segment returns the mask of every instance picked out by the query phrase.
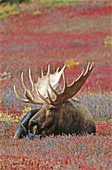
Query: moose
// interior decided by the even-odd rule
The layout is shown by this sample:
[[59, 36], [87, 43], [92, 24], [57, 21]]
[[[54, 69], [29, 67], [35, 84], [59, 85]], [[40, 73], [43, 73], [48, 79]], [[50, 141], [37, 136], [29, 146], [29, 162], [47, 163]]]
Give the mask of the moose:
[[[32, 103], [36, 105], [41, 105], [40, 109], [38, 109], [30, 110], [23, 118], [20, 123], [15, 132], [14, 138], [21, 138], [26, 137], [29, 133], [35, 135], [39, 135], [43, 137], [48, 136], [54, 134], [54, 135], [71, 134], [82, 135], [87, 133], [91, 134], [91, 133], [95, 134], [96, 132], [96, 128], [95, 123], [91, 114], [84, 105], [83, 103], [73, 99], [73, 97], [81, 88], [89, 76], [95, 65], [94, 62], [90, 63], [89, 61], [86, 71], [83, 68], [83, 70], [79, 77], [75, 80], [69, 85], [67, 85], [67, 83], [64, 72], [66, 65], [64, 65], [61, 69], [59, 68], [58, 67], [54, 74], [50, 74], [50, 65], [48, 65], [48, 70], [46, 75], [43, 74], [43, 69], [41, 72], [41, 77], [38, 77], [38, 80], [35, 84], [33, 80], [32, 81], [31, 71], [29, 68], [29, 79], [31, 83], [32, 90], [29, 89], [24, 82], [23, 73], [21, 75], [21, 79], [24, 90], [24, 94], [26, 98], [26, 99], [20, 97], [17, 92], [14, 84], [14, 91], [16, 95], [17, 98], [21, 101], [27, 103]], [[60, 85], [59, 82], [62, 76], [63, 78], [63, 83], [64, 81], [63, 90]]]

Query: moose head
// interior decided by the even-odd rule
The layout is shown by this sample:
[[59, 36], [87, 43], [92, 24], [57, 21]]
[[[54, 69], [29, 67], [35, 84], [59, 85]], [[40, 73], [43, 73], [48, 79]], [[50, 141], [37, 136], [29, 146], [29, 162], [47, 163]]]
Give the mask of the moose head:
[[[25, 115], [25, 116], [22, 120], [18, 128], [16, 129], [15, 138], [19, 138], [28, 134], [29, 132], [35, 134], [39, 134], [43, 136], [54, 134], [56, 135], [64, 133], [67, 134], [71, 134], [75, 133], [78, 134], [91, 133], [95, 133], [96, 131], [95, 124], [93, 120], [93, 118], [91, 114], [81, 102], [72, 99], [73, 96], [78, 92], [85, 82], [86, 80], [89, 76], [94, 67], [94, 63], [92, 62], [93, 63], [89, 63], [85, 72], [83, 68], [83, 70], [80, 76], [69, 85], [67, 85], [67, 83], [64, 72], [66, 66], [62, 66], [64, 67], [59, 71], [59, 68], [57, 68], [56, 72], [53, 74], [50, 73], [50, 65], [48, 65], [48, 70], [46, 75], [44, 77], [43, 72], [42, 70], [41, 74], [41, 78], [38, 77], [38, 79], [37, 83], [34, 83], [31, 76], [31, 71], [29, 68], [29, 78], [31, 83], [32, 89], [33, 90], [29, 90], [26, 86], [24, 82], [23, 76], [23, 72], [21, 75], [21, 80], [25, 91], [24, 94], [26, 98], [26, 99], [21, 98], [18, 94], [14, 85], [14, 91], [16, 95], [17, 98], [21, 101], [26, 103], [41, 104], [41, 109], [32, 110]], [[64, 86], [62, 90], [61, 91], [61, 87], [59, 83], [61, 76], [63, 76]]]

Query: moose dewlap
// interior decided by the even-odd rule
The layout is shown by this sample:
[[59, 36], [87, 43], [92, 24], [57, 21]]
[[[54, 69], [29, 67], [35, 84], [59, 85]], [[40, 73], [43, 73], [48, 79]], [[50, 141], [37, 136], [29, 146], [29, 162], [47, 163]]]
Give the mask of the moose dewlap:
[[[14, 85], [14, 91], [16, 95], [17, 98], [21, 101], [26, 103], [41, 104], [41, 108], [29, 111], [23, 118], [20, 123], [20, 124], [16, 130], [14, 137], [15, 138], [20, 138], [24, 137], [29, 133], [44, 136], [52, 134], [56, 135], [64, 133], [67, 134], [71, 134], [76, 133], [77, 135], [80, 134], [91, 133], [95, 134], [96, 130], [95, 124], [93, 118], [91, 114], [84, 105], [84, 104], [78, 101], [73, 100], [72, 97], [78, 92], [89, 76], [94, 67], [94, 63], [92, 62], [93, 63], [89, 63], [85, 72], [83, 68], [83, 70], [80, 76], [69, 85], [68, 86], [65, 78], [64, 71], [66, 66], [64, 66], [59, 72], [59, 68], [57, 68], [56, 72], [53, 74], [50, 73], [50, 65], [48, 65], [48, 71], [46, 75], [44, 77], [43, 72], [42, 70], [41, 74], [41, 78], [38, 77], [38, 82], [34, 83], [31, 76], [31, 71], [29, 68], [29, 78], [31, 83], [32, 89], [33, 90], [29, 90], [26, 86], [23, 79], [23, 72], [21, 75], [22, 84], [25, 90], [24, 94], [25, 94], [26, 99], [21, 98], [18, 94]], [[61, 76], [63, 76], [64, 86], [62, 90], [61, 91], [61, 87], [59, 83]]]

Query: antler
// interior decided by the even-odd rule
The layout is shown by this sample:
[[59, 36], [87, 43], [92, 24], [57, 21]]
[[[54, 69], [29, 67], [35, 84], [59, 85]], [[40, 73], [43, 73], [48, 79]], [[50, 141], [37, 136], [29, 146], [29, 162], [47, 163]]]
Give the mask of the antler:
[[62, 92], [59, 94], [56, 92], [50, 83], [50, 82], [49, 80], [49, 85], [51, 89], [54, 93], [56, 97], [55, 100], [52, 100], [48, 91], [47, 90], [49, 101], [52, 103], [50, 104], [56, 105], [68, 99], [73, 97], [80, 89], [82, 87], [86, 80], [89, 76], [95, 65], [93, 61], [90, 65], [90, 63], [89, 61], [87, 68], [85, 72], [84, 73], [84, 68], [81, 74], [77, 79], [72, 82], [72, 84], [67, 86], [67, 83], [65, 78], [64, 71], [63, 74], [64, 86]]
[[29, 90], [26, 86], [23, 79], [23, 73], [21, 74], [21, 78], [22, 84], [25, 90], [24, 94], [27, 99], [24, 99], [19, 96], [16, 90], [15, 84], [14, 87], [14, 91], [16, 95], [17, 98], [21, 101], [27, 103], [39, 104], [43, 104], [44, 102], [44, 101], [49, 104], [50, 104], [50, 101], [47, 99], [46, 98], [48, 97], [47, 93], [51, 94], [52, 92], [50, 86], [49, 88], [49, 83], [50, 81], [50, 85], [54, 88], [56, 88], [58, 83], [60, 79], [62, 74], [63, 74], [65, 67], [65, 65], [59, 72], [59, 68], [57, 68], [56, 72], [54, 74], [50, 74], [50, 65], [48, 65], [48, 71], [46, 76], [43, 75], [43, 70], [41, 73], [41, 78], [38, 77], [38, 79], [37, 83], [34, 83], [31, 76], [31, 71], [29, 68], [29, 78], [31, 83], [32, 89], [33, 90]]

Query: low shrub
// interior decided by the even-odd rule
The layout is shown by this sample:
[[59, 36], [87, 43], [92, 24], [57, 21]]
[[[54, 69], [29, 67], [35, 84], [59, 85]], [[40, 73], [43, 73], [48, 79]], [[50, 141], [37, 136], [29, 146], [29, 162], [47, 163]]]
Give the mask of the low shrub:
[[0, 0], [0, 3], [4, 3], [7, 2], [11, 4], [14, 3], [21, 3], [26, 1], [27, 2], [31, 1], [29, 0]]
[[60, 6], [67, 5], [72, 5], [78, 2], [81, 2], [83, 0], [41, 0], [42, 3], [44, 3], [56, 5], [62, 5]]

